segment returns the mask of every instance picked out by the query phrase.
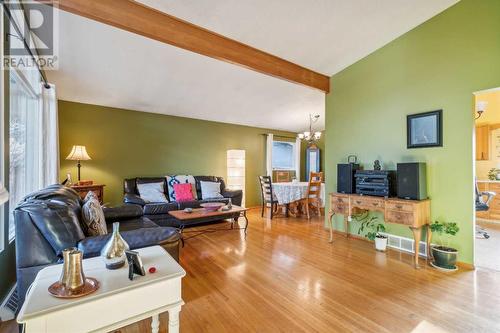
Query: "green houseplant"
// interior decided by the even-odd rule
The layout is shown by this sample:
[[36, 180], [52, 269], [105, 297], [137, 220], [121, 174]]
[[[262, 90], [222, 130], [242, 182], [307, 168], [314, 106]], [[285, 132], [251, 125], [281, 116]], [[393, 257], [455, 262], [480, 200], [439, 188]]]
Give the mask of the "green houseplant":
[[388, 239], [387, 236], [380, 234], [380, 232], [385, 232], [386, 229], [383, 223], [378, 222], [378, 217], [374, 216], [369, 216], [367, 215], [358, 219], [361, 223], [360, 227], [358, 230], [358, 234], [362, 234], [365, 230], [367, 231], [365, 236], [370, 240], [375, 242], [375, 247], [377, 251], [385, 252], [387, 247], [387, 243]]
[[457, 269], [456, 262], [458, 254], [458, 250], [449, 246], [451, 236], [455, 236], [459, 232], [459, 228], [456, 222], [442, 222], [436, 221], [430, 225], [431, 230], [433, 233], [438, 235], [438, 245], [432, 246], [431, 250], [434, 261], [430, 264], [433, 266], [440, 269], [447, 270], [452, 270], [452, 271]]

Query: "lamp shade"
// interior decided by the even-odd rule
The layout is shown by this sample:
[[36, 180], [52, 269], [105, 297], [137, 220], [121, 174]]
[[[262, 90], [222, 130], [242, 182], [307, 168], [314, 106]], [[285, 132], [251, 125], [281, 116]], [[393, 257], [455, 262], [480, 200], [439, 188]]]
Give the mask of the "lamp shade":
[[9, 198], [9, 195], [6, 189], [4, 188], [2, 183], [0, 181], [0, 205], [1, 205], [7, 202]]
[[70, 153], [66, 158], [66, 160], [77, 160], [81, 161], [86, 160], [91, 160], [91, 158], [88, 154], [85, 146], [78, 145], [74, 145]]
[[227, 150], [227, 183], [228, 188], [235, 190], [242, 190], [243, 192], [242, 206], [244, 207], [245, 177], [245, 150]]

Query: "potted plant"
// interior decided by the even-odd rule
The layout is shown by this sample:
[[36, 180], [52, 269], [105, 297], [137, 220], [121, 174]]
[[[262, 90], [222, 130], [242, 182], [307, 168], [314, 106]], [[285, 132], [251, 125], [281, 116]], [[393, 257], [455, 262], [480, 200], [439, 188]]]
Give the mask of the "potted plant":
[[361, 224], [357, 234], [361, 234], [365, 229], [367, 230], [366, 237], [370, 240], [375, 242], [375, 247], [377, 251], [385, 252], [387, 247], [388, 237], [379, 232], [385, 232], [385, 228], [384, 224], [378, 222], [378, 218], [374, 216], [367, 217], [361, 220]]
[[[450, 238], [451, 236], [455, 236], [458, 232], [459, 228], [455, 222], [442, 222], [436, 221], [430, 225], [430, 227], [432, 232], [438, 235], [439, 244], [431, 247], [432, 256], [434, 260], [431, 264], [433, 267], [444, 270], [451, 271], [457, 270], [456, 262], [458, 253], [458, 250], [449, 246]], [[442, 240], [444, 235], [446, 239], [446, 242]]]

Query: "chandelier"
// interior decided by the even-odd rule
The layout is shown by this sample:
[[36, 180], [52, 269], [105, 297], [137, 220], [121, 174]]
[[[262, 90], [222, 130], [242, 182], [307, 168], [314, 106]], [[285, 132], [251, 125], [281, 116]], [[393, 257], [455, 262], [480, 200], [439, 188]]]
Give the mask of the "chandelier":
[[313, 131], [313, 124], [315, 124], [319, 119], [320, 115], [314, 115], [309, 114], [309, 131], [306, 131], [298, 134], [298, 138], [302, 140], [304, 140], [311, 144], [314, 143], [320, 139], [322, 134], [321, 131]]

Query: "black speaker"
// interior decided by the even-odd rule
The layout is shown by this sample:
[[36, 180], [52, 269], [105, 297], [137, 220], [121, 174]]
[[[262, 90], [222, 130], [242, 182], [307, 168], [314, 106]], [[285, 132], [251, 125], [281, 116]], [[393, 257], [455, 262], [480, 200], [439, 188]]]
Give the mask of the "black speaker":
[[359, 164], [351, 163], [346, 164], [337, 164], [337, 192], [340, 193], [350, 194], [355, 193], [356, 189], [355, 184], [355, 180], [354, 176], [357, 169], [358, 171], [360, 168]]
[[416, 162], [414, 163], [397, 163], [397, 196], [403, 199], [418, 200], [422, 200], [427, 199], [426, 176], [426, 163]]

